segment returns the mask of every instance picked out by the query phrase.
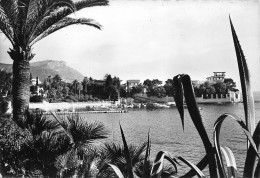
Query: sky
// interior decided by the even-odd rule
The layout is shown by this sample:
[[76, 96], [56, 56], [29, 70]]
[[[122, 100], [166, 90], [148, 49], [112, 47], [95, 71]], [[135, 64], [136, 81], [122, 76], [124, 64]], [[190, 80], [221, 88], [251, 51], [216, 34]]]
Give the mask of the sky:
[[[109, 6], [95, 7], [87, 8], [75, 14], [75, 17], [83, 17], [92, 18], [99, 22], [103, 27], [101, 31], [89, 26], [76, 25], [68, 27], [54, 33], [33, 46], [33, 51], [36, 55], [32, 61], [33, 62], [44, 60], [61, 60], [66, 62], [68, 66], [75, 68], [85, 76], [97, 79], [101, 79], [107, 74], [119, 77], [124, 81], [130, 79], [139, 79], [142, 81], [146, 79], [158, 79], [165, 81], [170, 78], [172, 79], [175, 75], [185, 73], [190, 75], [193, 80], [204, 80], [215, 72], [226, 72], [226, 77], [234, 79], [239, 87], [240, 83], [237, 62], [229, 21], [229, 15], [230, 15], [241, 45], [247, 60], [251, 76], [252, 86], [254, 91], [260, 91], [260, 82], [255, 82], [260, 80], [260, 23], [259, 2], [255, 0], [246, 1], [242, 0], [211, 0], [207, 1], [203, 0], [111, 0]], [[0, 33], [0, 63], [12, 63], [12, 61], [6, 52], [11, 45], [4, 36]]]

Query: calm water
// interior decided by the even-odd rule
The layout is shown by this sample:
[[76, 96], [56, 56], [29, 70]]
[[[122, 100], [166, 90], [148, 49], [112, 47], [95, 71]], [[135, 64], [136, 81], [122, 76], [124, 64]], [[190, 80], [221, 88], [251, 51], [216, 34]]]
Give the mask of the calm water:
[[[165, 109], [163, 110], [156, 110], [152, 111], [142, 110], [129, 110], [129, 113], [121, 114], [117, 113], [113, 114], [90, 114], [84, 115], [87, 120], [97, 120], [103, 122], [111, 132], [108, 140], [114, 141], [122, 144], [119, 126], [119, 122], [120, 122], [124, 131], [126, 138], [129, 143], [138, 144], [145, 142], [147, 139], [147, 134], [150, 127], [150, 132], [152, 145], [151, 150], [151, 156], [154, 158], [157, 152], [161, 150], [167, 151], [174, 155], [180, 155], [196, 164], [204, 157], [205, 153], [203, 145], [195, 128], [188, 114], [187, 110], [185, 110], [185, 126], [183, 131], [180, 118], [177, 109]], [[234, 152], [237, 163], [239, 174], [242, 174], [244, 162], [246, 154], [246, 137], [236, 122], [230, 119], [228, 119], [223, 123], [221, 133], [221, 146], [228, 146]], [[200, 105], [203, 109], [201, 112], [204, 124], [211, 140], [213, 140], [213, 126], [215, 121], [221, 114], [226, 112], [238, 114], [243, 119], [243, 104], [212, 105]], [[260, 121], [260, 103], [256, 103], [256, 113], [257, 121]], [[190, 169], [184, 166], [179, 168], [180, 172]], [[203, 170], [204, 174], [208, 175], [207, 170]]]

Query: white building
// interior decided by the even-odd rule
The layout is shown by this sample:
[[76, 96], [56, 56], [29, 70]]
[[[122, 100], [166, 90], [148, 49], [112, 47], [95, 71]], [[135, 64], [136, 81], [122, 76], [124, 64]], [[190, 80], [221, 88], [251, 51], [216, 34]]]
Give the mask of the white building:
[[227, 72], [214, 72], [213, 71], [214, 75], [206, 78], [209, 83], [213, 84], [219, 82], [224, 82], [225, 77], [225, 73]]
[[[37, 78], [35, 78], [31, 79], [32, 86], [33, 84], [35, 86], [37, 82]], [[38, 78], [38, 84], [41, 84], [41, 82]]]
[[128, 92], [131, 88], [140, 84], [140, 80], [127, 80], [126, 83], [126, 85], [127, 83], [126, 88]]

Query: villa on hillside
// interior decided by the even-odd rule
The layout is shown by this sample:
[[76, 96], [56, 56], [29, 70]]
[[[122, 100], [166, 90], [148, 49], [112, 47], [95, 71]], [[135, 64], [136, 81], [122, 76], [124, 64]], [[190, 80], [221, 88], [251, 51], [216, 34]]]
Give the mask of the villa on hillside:
[[[196, 101], [199, 103], [233, 103], [241, 102], [241, 95], [239, 91], [235, 92], [231, 91], [227, 91], [229, 92], [225, 94], [209, 94], [203, 95], [199, 97], [196, 97]], [[218, 82], [224, 82], [225, 80], [226, 72], [213, 72], [214, 75], [206, 78], [207, 80], [205, 81], [193, 80], [192, 83], [194, 87], [198, 87], [202, 84], [206, 82], [207, 82], [211, 85], [213, 85], [217, 83]]]
[[35, 85], [39, 84], [43, 84], [42, 83], [38, 78], [34, 78], [32, 79], [31, 80], [31, 84], [35, 86]]
[[227, 72], [214, 72], [213, 71], [214, 75], [206, 78], [207, 80], [210, 84], [214, 84], [218, 82], [224, 82], [225, 77], [225, 73]]
[[140, 80], [127, 80], [126, 83], [126, 89], [128, 92], [131, 88], [140, 84]]

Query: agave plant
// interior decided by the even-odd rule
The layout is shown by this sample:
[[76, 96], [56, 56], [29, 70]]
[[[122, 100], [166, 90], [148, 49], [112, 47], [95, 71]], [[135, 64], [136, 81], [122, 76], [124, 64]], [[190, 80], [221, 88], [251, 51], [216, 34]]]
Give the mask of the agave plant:
[[[220, 145], [219, 138], [222, 124], [227, 118], [231, 118], [237, 122], [244, 132], [247, 137], [249, 146], [247, 152], [244, 169], [243, 177], [247, 178], [248, 177], [254, 178], [255, 177], [260, 177], [260, 158], [259, 154], [260, 144], [260, 121], [255, 128], [254, 102], [251, 90], [249, 72], [246, 61], [231, 20], [230, 18], [230, 24], [236, 52], [241, 82], [245, 115], [245, 122], [235, 114], [231, 113], [224, 113], [217, 119], [214, 125], [214, 139], [212, 144], [210, 140], [202, 121], [202, 118], [196, 100], [191, 80], [189, 76], [185, 74], [175, 76], [173, 79], [174, 93], [174, 97], [181, 119], [183, 128], [184, 130], [184, 98], [187, 105], [187, 108], [195, 127], [199, 134], [204, 146], [206, 153], [204, 157], [196, 166], [190, 162], [181, 157], [173, 157], [167, 152], [159, 152], [156, 157], [150, 172], [148, 171], [149, 167], [149, 163], [148, 159], [150, 146], [149, 135], [148, 138], [148, 144], [144, 161], [143, 172], [142, 177], [162, 178], [162, 170], [164, 159], [168, 160], [174, 167], [177, 174], [177, 159], [183, 162], [192, 168], [191, 170], [184, 175], [174, 175], [177, 177], [192, 177], [196, 175], [199, 177], [205, 177], [201, 170], [203, 170], [208, 164], [210, 177], [221, 177], [234, 178], [238, 177], [237, 172], [235, 157], [231, 149], [225, 146], [221, 147]], [[120, 178], [128, 177], [131, 178], [135, 177], [132, 167], [132, 162], [126, 140], [125, 139], [122, 128], [120, 127], [125, 150], [125, 157], [127, 161], [126, 165], [127, 175], [123, 174], [119, 167], [112, 164], [108, 164]], [[225, 159], [227, 164], [227, 168], [222, 160]], [[229, 171], [226, 174], [226, 168]]]
[[[125, 155], [125, 151], [123, 146], [115, 144], [116, 143], [106, 143], [100, 151], [100, 160], [98, 163], [99, 172], [98, 177], [110, 177], [114, 174], [107, 166], [108, 164], [112, 164], [116, 166], [121, 170], [122, 174], [127, 175], [126, 163], [127, 161]], [[129, 145], [129, 151], [131, 159], [132, 165], [132, 169], [135, 170], [144, 159], [144, 153], [146, 149], [147, 143], [142, 144], [138, 146], [134, 145]]]
[[30, 92], [29, 90], [30, 82], [30, 66], [29, 62], [36, 55], [32, 53], [32, 46], [39, 41], [58, 30], [73, 24], [79, 24], [88, 25], [100, 29], [101, 25], [92, 19], [84, 18], [73, 18], [69, 15], [84, 8], [88, 7], [105, 5], [109, 4], [107, 0], [79, 0], [75, 1], [71, 0], [0, 0], [0, 30], [12, 44], [12, 48], [8, 52], [13, 61], [13, 118], [19, 126], [23, 127], [24, 117], [24, 112], [28, 109]]
[[[146, 146], [145, 156], [139, 160], [137, 164], [134, 154], [132, 146], [129, 147], [125, 138], [123, 130], [120, 125], [121, 134], [123, 142], [124, 148], [122, 149], [118, 149], [121, 155], [115, 157], [113, 150], [111, 157], [115, 159], [109, 162], [109, 160], [102, 168], [107, 171], [108, 174], [101, 174], [101, 176], [109, 177], [116, 174], [120, 178], [138, 178], [136, 177], [143, 178], [168, 178], [177, 176], [178, 171], [177, 166], [181, 164], [176, 160], [178, 160], [184, 163], [194, 170], [197, 176], [201, 178], [205, 175], [193, 164], [182, 157], [178, 156], [173, 157], [170, 153], [163, 151], [158, 152], [155, 159], [152, 164], [149, 157], [150, 155], [150, 145], [151, 147], [149, 132], [148, 135], [148, 139], [147, 143], [143, 144], [139, 149], [136, 149], [139, 156], [143, 152]], [[165, 159], [171, 163], [170, 166], [164, 166], [163, 164]], [[110, 145], [107, 149], [111, 149]], [[101, 168], [101, 173], [103, 173], [103, 171]], [[112, 153], [109, 150], [108, 153]]]
[[[240, 76], [244, 107], [246, 125], [237, 115], [230, 113], [225, 113], [220, 116], [216, 121], [214, 125], [214, 147], [211, 143], [202, 121], [202, 118], [199, 111], [190, 77], [184, 74], [182, 75], [178, 75], [173, 78], [175, 90], [174, 98], [179, 112], [181, 117], [183, 127], [184, 129], [184, 109], [183, 104], [185, 99], [189, 113], [194, 124], [203, 142], [205, 148], [206, 154], [204, 158], [196, 165], [201, 171], [209, 164], [209, 169], [210, 177], [237, 177], [237, 171], [235, 159], [234, 155], [231, 150], [227, 147], [221, 147], [219, 141], [219, 136], [221, 128], [221, 125], [225, 119], [229, 117], [236, 121], [240, 125], [244, 132], [247, 137], [249, 146], [247, 153], [244, 169], [244, 177], [260, 177], [260, 171], [259, 155], [258, 153], [260, 145], [260, 121], [256, 128], [255, 126], [254, 103], [251, 90], [249, 72], [245, 58], [237, 37], [235, 30], [232, 23], [230, 18], [230, 23], [236, 52]], [[226, 160], [228, 173], [225, 172], [225, 167], [223, 162], [222, 153]], [[184, 177], [189, 176], [193, 176], [195, 175], [193, 171], [189, 171]]]

